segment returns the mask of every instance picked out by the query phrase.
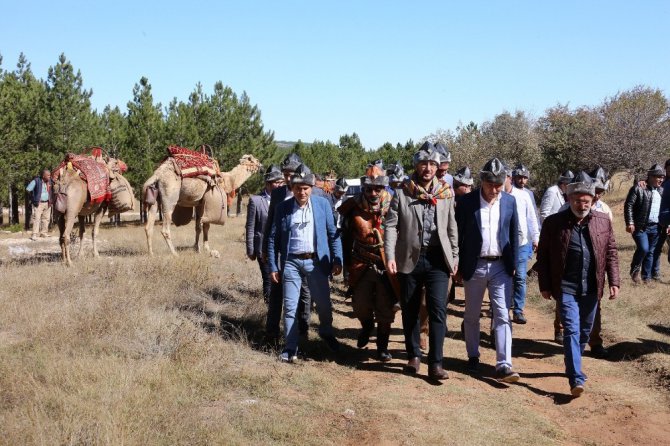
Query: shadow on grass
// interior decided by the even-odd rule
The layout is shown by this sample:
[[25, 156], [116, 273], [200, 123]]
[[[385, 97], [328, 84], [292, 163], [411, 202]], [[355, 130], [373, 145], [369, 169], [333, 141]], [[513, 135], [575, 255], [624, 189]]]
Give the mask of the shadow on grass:
[[21, 257], [5, 259], [0, 259], [0, 266], [11, 265], [22, 266], [26, 266], [44, 263], [51, 263], [62, 262], [61, 253], [59, 252], [45, 252], [43, 253], [37, 253], [28, 257]]
[[670, 336], [670, 326], [666, 326], [657, 324], [648, 324], [648, 327], [658, 333], [664, 334], [665, 335]]
[[607, 360], [612, 362], [629, 361], [636, 360], [648, 354], [659, 353], [670, 354], [670, 344], [665, 342], [654, 340], [637, 338], [637, 341], [625, 341], [614, 344], [608, 347], [609, 353]]
[[563, 354], [563, 347], [557, 344], [552, 340], [545, 341], [532, 339], [519, 338], [515, 338], [512, 345], [513, 351], [513, 357], [520, 357], [530, 359], [541, 359]]

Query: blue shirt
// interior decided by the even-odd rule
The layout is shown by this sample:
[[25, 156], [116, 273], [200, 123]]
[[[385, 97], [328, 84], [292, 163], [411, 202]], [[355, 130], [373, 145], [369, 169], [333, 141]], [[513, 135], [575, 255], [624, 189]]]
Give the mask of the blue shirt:
[[294, 254], [312, 253], [315, 251], [314, 246], [314, 240], [315, 236], [314, 227], [314, 221], [311, 200], [308, 200], [307, 204], [301, 208], [296, 201], [294, 204], [291, 222], [290, 237], [288, 247], [288, 254]]
[[[42, 187], [40, 201], [45, 202], [49, 201], [49, 196], [48, 187]], [[26, 188], [27, 192], [32, 192], [35, 187], [36, 183], [36, 179], [33, 179]], [[43, 186], [46, 183], [42, 182]]]

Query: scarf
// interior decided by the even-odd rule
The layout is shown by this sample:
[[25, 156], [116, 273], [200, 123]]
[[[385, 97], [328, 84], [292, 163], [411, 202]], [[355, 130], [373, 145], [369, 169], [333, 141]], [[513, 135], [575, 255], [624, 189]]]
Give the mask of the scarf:
[[441, 181], [435, 177], [431, 181], [431, 182], [426, 189], [418, 184], [416, 174], [413, 174], [411, 178], [404, 183], [404, 188], [408, 195], [415, 199], [429, 203], [436, 207], [438, 199], [451, 198], [454, 196], [451, 188], [448, 183]]
[[369, 202], [365, 197], [364, 193], [362, 192], [356, 195], [353, 199], [361, 210], [366, 213], [371, 215], [373, 219], [373, 226], [379, 230], [381, 229], [382, 219], [389, 210], [392, 196], [387, 190], [383, 190], [380, 195], [378, 202], [375, 204]]

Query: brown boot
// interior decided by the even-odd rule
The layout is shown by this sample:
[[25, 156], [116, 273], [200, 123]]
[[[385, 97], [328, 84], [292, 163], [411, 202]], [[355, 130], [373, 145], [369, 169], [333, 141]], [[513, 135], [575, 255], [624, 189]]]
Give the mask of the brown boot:
[[443, 369], [442, 365], [439, 364], [436, 364], [429, 366], [429, 369], [428, 374], [429, 378], [436, 380], [445, 380], [449, 378], [448, 373]]

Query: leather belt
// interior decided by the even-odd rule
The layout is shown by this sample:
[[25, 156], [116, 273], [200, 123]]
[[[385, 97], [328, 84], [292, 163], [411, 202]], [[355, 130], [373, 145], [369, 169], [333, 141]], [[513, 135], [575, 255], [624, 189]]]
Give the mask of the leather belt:
[[501, 256], [480, 256], [480, 259], [485, 260], [490, 262], [499, 260], [503, 257]]
[[296, 258], [303, 259], [303, 260], [314, 259], [316, 256], [314, 252], [310, 252], [308, 253], [301, 253], [295, 254], [297, 253], [291, 253], [290, 256], [292, 256]]

